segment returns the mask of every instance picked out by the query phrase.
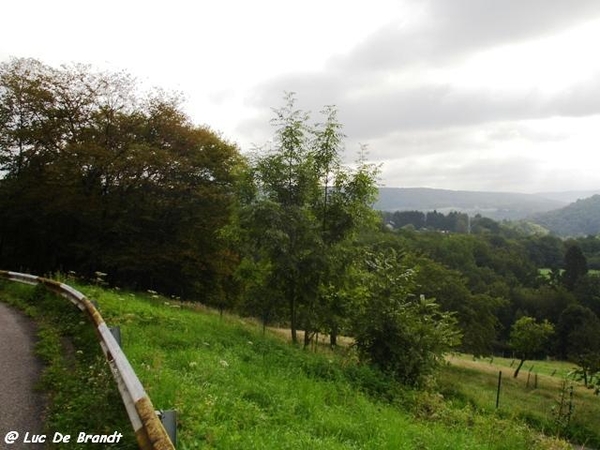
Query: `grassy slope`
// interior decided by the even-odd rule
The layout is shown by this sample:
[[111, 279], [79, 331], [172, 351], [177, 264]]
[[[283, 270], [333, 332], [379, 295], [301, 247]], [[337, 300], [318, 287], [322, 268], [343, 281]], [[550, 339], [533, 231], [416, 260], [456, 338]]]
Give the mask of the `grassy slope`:
[[122, 329], [124, 349], [157, 408], [176, 408], [179, 414], [178, 436], [180, 449], [204, 448], [343, 449], [510, 449], [563, 448], [560, 443], [543, 437], [522, 424], [491, 415], [482, 415], [470, 406], [455, 408], [432, 394], [416, 394], [392, 387], [382, 376], [357, 364], [347, 357], [331, 354], [315, 354], [292, 347], [276, 336], [262, 334], [259, 328], [234, 317], [220, 317], [215, 313], [172, 304], [162, 299], [145, 298], [124, 293], [103, 291], [97, 288], [81, 287], [82, 291], [99, 303], [101, 312], [110, 325], [119, 325]]
[[[476, 360], [465, 355], [460, 355], [449, 359], [453, 367], [444, 370], [441, 377], [442, 389], [453, 393], [483, 411], [495, 411], [498, 380], [498, 372], [502, 370], [502, 381], [498, 413], [505, 417], [517, 417], [541, 429], [560, 434], [574, 441], [595, 448], [600, 448], [600, 400], [592, 391], [573, 381], [568, 376], [575, 366], [571, 363], [556, 361], [530, 361], [526, 362], [518, 378], [514, 379], [513, 374], [518, 361], [497, 357], [485, 360]], [[568, 427], [562, 429], [557, 421], [565, 418], [568, 403], [568, 388], [573, 385], [573, 408]], [[558, 413], [563, 385], [567, 388], [562, 418]], [[534, 384], [537, 373], [537, 386]]]
[[[445, 370], [440, 385], [452, 400], [444, 400], [439, 394], [405, 391], [369, 368], [358, 366], [351, 356], [328, 353], [316, 354], [292, 347], [277, 335], [262, 335], [260, 328], [235, 317], [219, 317], [217, 313], [199, 308], [173, 304], [162, 298], [110, 291], [88, 286], [77, 287], [97, 302], [108, 325], [121, 325], [124, 349], [157, 408], [178, 410], [178, 449], [207, 448], [251, 448], [386, 449], [565, 449], [565, 444], [535, 432], [501, 408], [500, 413], [489, 407], [485, 394], [480, 405], [474, 392], [492, 388], [488, 379], [480, 379], [485, 371], [450, 367]], [[101, 390], [77, 389], [76, 381], [64, 382], [75, 377], [71, 365], [50, 376], [55, 397], [64, 402], [48, 426], [51, 431], [68, 430], [67, 426], [89, 428], [89, 407], [80, 407], [90, 402], [97, 404], [100, 395], [107, 395], [106, 404], [118, 406], [113, 398], [115, 394], [104, 381], [99, 384]], [[64, 330], [78, 334], [86, 328], [76, 310], [62, 314]], [[94, 421], [112, 420], [117, 430], [129, 426], [122, 417], [115, 422], [114, 408], [94, 408]], [[75, 356], [97, 358], [87, 343]], [[19, 286], [20, 295], [30, 298], [33, 288]], [[50, 301], [45, 298], [42, 309], [51, 310]], [[87, 358], [82, 358], [82, 369], [87, 368]], [[54, 298], [55, 303], [66, 303], [64, 299]], [[81, 370], [83, 377], [96, 376]], [[104, 372], [96, 362], [94, 371]], [[31, 301], [21, 305], [30, 309]]]

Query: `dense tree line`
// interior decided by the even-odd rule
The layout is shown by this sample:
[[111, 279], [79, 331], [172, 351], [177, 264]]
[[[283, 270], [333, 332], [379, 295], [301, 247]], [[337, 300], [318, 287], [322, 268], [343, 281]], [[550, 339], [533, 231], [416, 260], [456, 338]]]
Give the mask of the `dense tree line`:
[[521, 359], [550, 355], [578, 362], [586, 381], [600, 369], [600, 277], [589, 270], [600, 257], [600, 240], [593, 236], [567, 241], [552, 236], [528, 235], [484, 217], [455, 213], [377, 213], [371, 208], [375, 199], [378, 168], [366, 162], [364, 148], [353, 166], [341, 164], [345, 138], [334, 107], [324, 107], [319, 124], [312, 124], [310, 114], [297, 108], [294, 95], [286, 95], [284, 107], [274, 110], [272, 144], [245, 156], [213, 130], [190, 123], [177, 96], [160, 92], [138, 93], [135, 82], [126, 74], [96, 72], [85, 66], [53, 68], [34, 60], [16, 59], [0, 65], [0, 266], [38, 273], [73, 270], [87, 276], [103, 271], [110, 283], [172, 294], [261, 318], [264, 324], [290, 326], [294, 342], [303, 340], [306, 347], [318, 333], [328, 334], [334, 347], [339, 334], [354, 336], [359, 357], [409, 384], [420, 384], [440, 364], [442, 354], [454, 347], [478, 355], [495, 353], [512, 354]]
[[[536, 236], [514, 235], [510, 229], [505, 236], [500, 226], [498, 234], [468, 235], [456, 233], [420, 232], [410, 229], [388, 231], [389, 238], [382, 245], [393, 245], [420, 256], [423, 292], [434, 298], [446, 310], [456, 312], [465, 336], [461, 345], [463, 350], [474, 353], [495, 353], [523, 358], [551, 356], [562, 359], [569, 359], [583, 367], [589, 367], [583, 374], [597, 373], [600, 368], [600, 346], [598, 340], [600, 333], [600, 274], [589, 271], [586, 257], [579, 244], [584, 242], [590, 247], [599, 240], [597, 236], [565, 241], [552, 236]], [[525, 316], [530, 319], [521, 322], [522, 327], [532, 329], [546, 323], [552, 327], [553, 333], [546, 333], [544, 344], [524, 350], [511, 335], [517, 322]], [[523, 339], [519, 342], [534, 342], [534, 339]]]
[[88, 275], [98, 272], [107, 273], [111, 282], [189, 295], [202, 291], [212, 295], [219, 295], [218, 286], [236, 260], [216, 238], [216, 230], [226, 223], [233, 194], [233, 175], [241, 160], [237, 148], [209, 129], [192, 125], [180, 108], [180, 100], [175, 96], [157, 92], [141, 95], [136, 93], [136, 83], [127, 74], [94, 72], [88, 67], [78, 65], [56, 69], [31, 59], [15, 59], [0, 65], [0, 257], [1, 266], [41, 273], [56, 270], [73, 270]]

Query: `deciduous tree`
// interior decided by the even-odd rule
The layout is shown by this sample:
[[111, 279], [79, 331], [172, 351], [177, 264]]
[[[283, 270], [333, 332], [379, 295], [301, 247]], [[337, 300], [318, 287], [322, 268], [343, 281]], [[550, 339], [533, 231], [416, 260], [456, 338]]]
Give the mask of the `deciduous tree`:
[[[272, 123], [275, 127], [273, 146], [254, 155], [250, 162], [250, 168], [245, 176], [236, 221], [229, 234], [245, 250], [246, 260], [269, 270], [269, 274], [263, 278], [271, 283], [288, 305], [292, 340], [297, 343], [297, 330], [300, 323], [305, 331], [305, 345], [320, 325], [326, 323], [327, 307], [339, 302], [342, 297], [330, 297], [331, 287], [341, 283], [340, 266], [333, 261], [334, 247], [348, 239], [365, 223], [374, 222], [371, 205], [375, 197], [375, 168], [361, 160], [353, 171], [341, 164], [343, 134], [333, 106], [323, 109], [324, 122], [315, 126], [308, 125], [309, 115], [296, 108], [294, 94], [286, 94], [286, 105], [276, 110]], [[336, 326], [332, 323], [330, 327], [334, 334]]]
[[235, 265], [235, 261], [218, 238], [218, 230], [227, 223], [236, 171], [241, 162], [237, 148], [208, 128], [195, 126], [182, 111], [179, 96], [163, 93], [137, 94], [134, 81], [127, 74], [97, 72], [86, 66], [78, 65], [53, 68], [34, 60], [15, 59], [0, 65], [0, 265], [42, 273], [57, 270], [74, 270], [80, 273], [107, 272], [110, 280], [140, 288], [151, 288], [169, 293], [192, 295], [201, 293], [210, 301]]
[[549, 341], [550, 337], [554, 334], [554, 327], [549, 321], [537, 322], [533, 317], [523, 316], [513, 324], [510, 335], [510, 344], [520, 361], [514, 373], [514, 378], [518, 377], [519, 372], [525, 361], [541, 354], [544, 350]]

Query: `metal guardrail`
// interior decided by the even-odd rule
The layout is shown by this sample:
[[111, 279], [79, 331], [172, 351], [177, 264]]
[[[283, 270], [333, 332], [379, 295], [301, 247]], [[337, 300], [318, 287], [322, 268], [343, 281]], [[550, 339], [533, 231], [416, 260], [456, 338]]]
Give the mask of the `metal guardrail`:
[[137, 439], [139, 447], [143, 450], [175, 450], [174, 446], [157, 415], [153, 406], [141, 383], [123, 352], [95, 306], [82, 293], [67, 285], [56, 281], [32, 275], [0, 270], [0, 277], [22, 283], [33, 285], [41, 284], [51, 291], [69, 300], [82, 311], [87, 313], [96, 328], [101, 346], [118, 387]]

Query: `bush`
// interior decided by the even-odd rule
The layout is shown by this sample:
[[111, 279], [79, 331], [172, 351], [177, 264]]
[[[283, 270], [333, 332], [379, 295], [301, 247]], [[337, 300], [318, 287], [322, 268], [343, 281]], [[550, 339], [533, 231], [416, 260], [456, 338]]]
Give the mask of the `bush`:
[[432, 374], [442, 361], [443, 354], [459, 344], [460, 338], [455, 319], [451, 313], [441, 311], [438, 304], [433, 300], [414, 295], [415, 286], [412, 280], [416, 269], [403, 269], [395, 252], [374, 256], [369, 262], [370, 272], [366, 279], [369, 289], [357, 312], [354, 322], [354, 335], [359, 355], [363, 361], [368, 361], [404, 384], [414, 386], [420, 385]]

